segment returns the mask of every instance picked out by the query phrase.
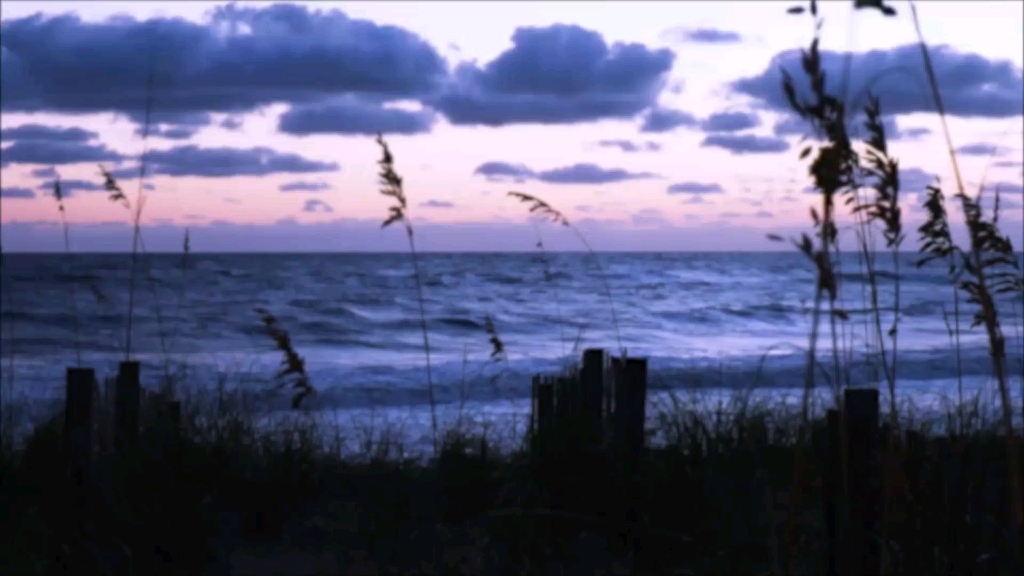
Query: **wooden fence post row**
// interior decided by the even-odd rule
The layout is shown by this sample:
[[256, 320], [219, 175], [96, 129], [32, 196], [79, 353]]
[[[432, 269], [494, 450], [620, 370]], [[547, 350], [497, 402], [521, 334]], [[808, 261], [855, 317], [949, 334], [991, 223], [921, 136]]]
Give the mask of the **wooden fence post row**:
[[[69, 477], [75, 489], [83, 488], [89, 481], [94, 440], [93, 436], [94, 402], [96, 391], [96, 380], [94, 368], [67, 368], [66, 377], [66, 391], [62, 447]], [[114, 447], [117, 454], [123, 455], [126, 450], [135, 445], [139, 434], [140, 374], [138, 361], [121, 362], [115, 385]], [[159, 408], [156, 425], [160, 434], [174, 442], [180, 430], [181, 412], [180, 401], [166, 399]]]
[[647, 359], [611, 357], [602, 349], [588, 349], [583, 352], [580, 371], [574, 376], [534, 376], [532, 384], [532, 424], [539, 441], [538, 449], [549, 450], [548, 444], [558, 445], [561, 450], [594, 452], [609, 444], [613, 450], [631, 458], [639, 457], [643, 447], [647, 382]]

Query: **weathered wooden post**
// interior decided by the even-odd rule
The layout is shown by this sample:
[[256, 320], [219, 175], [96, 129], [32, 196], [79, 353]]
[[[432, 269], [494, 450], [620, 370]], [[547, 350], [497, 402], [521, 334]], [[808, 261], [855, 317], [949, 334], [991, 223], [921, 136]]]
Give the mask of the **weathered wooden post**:
[[580, 377], [582, 412], [588, 427], [589, 436], [586, 440], [588, 450], [596, 449], [601, 446], [603, 439], [603, 422], [602, 407], [604, 395], [606, 355], [604, 349], [588, 349], [583, 352], [581, 366]]
[[827, 539], [827, 557], [826, 576], [838, 576], [839, 533], [838, 528], [838, 506], [840, 491], [840, 476], [842, 468], [841, 432], [840, 427], [840, 415], [838, 409], [829, 409], [826, 414], [827, 439], [825, 445], [823, 484], [824, 511], [826, 523]]
[[859, 576], [877, 576], [881, 571], [879, 540], [881, 501], [881, 488], [879, 464], [879, 399], [878, 390], [874, 388], [847, 388], [844, 395], [847, 453], [848, 515], [851, 521], [848, 532], [849, 552], [849, 574]]
[[66, 393], [63, 443], [68, 473], [74, 490], [81, 492], [88, 483], [90, 474], [92, 446], [92, 413], [95, 382], [95, 371], [90, 368], [68, 368], [66, 375]]
[[639, 358], [624, 358], [612, 357], [615, 394], [615, 409], [613, 417], [614, 443], [619, 456], [629, 461], [629, 468], [633, 468], [643, 448], [647, 383], [647, 360]]
[[138, 361], [126, 361], [120, 363], [115, 385], [115, 417], [114, 448], [119, 455], [123, 455], [128, 448], [135, 445], [138, 436], [139, 426], [140, 378], [140, 366]]

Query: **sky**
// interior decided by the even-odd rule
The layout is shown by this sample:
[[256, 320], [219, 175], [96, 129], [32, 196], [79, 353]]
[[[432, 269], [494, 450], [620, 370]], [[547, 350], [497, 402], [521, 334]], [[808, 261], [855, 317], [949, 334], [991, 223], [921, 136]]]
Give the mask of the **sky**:
[[[782, 69], [792, 72], [803, 95], [800, 54], [814, 36], [812, 16], [785, 13], [799, 2], [247, 2], [7, 2], [0, 3], [0, 240], [6, 252], [64, 251], [60, 212], [52, 193], [54, 178], [61, 180], [73, 251], [129, 251], [131, 212], [106, 197], [99, 164], [111, 171], [133, 202], [144, 192], [143, 235], [149, 251], [180, 251], [186, 226], [195, 252], [393, 251], [408, 247], [400, 229], [380, 229], [391, 201], [379, 193], [376, 133], [384, 133], [402, 177], [418, 249], [425, 251], [523, 251], [533, 249], [539, 233], [550, 250], [581, 249], [570, 231], [530, 219], [526, 206], [506, 196], [512, 190], [540, 196], [567, 216], [597, 250], [707, 251], [780, 249], [765, 234], [792, 235], [811, 230], [809, 207], [820, 203], [799, 154], [810, 128], [790, 111], [781, 87]], [[1024, 6], [1019, 1], [923, 1], [918, 6], [966, 183], [973, 191], [984, 183], [1002, 193], [1001, 225], [1019, 249], [1022, 237], [1024, 106]], [[850, 53], [850, 106], [860, 108], [867, 93], [878, 95], [893, 155], [900, 163], [906, 229], [921, 224], [923, 189], [937, 178], [952, 196], [954, 172], [926, 81], [907, 2], [893, 2], [894, 18], [837, 1], [820, 3], [822, 63], [835, 90], [846, 53]], [[138, 158], [144, 154], [147, 173], [140, 186]], [[910, 231], [907, 249], [916, 247], [916, 232]]]

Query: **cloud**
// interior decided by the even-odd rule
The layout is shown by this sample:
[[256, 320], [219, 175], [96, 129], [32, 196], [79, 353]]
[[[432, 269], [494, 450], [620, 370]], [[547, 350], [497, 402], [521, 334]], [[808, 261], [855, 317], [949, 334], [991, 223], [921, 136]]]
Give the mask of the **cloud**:
[[46, 167], [38, 168], [32, 170], [30, 173], [31, 177], [46, 179], [53, 179], [58, 177], [58, 172], [51, 166]]
[[631, 215], [630, 219], [633, 225], [643, 227], [652, 227], [665, 226], [669, 224], [665, 216], [660, 210], [653, 208], [644, 208]]
[[679, 127], [695, 127], [700, 123], [695, 116], [687, 112], [679, 110], [666, 108], [656, 107], [647, 112], [644, 116], [640, 131], [646, 133], [659, 133], [671, 131]]
[[901, 193], [917, 193], [925, 191], [926, 187], [936, 182], [937, 175], [927, 172], [920, 168], [916, 167], [902, 168], [898, 171]]
[[756, 113], [749, 112], [722, 112], [720, 113], [715, 113], [700, 122], [700, 129], [705, 132], [735, 132], [750, 129], [760, 126], [761, 121]]
[[617, 147], [622, 151], [627, 153], [640, 152], [653, 152], [661, 150], [661, 144], [651, 141], [641, 142], [637, 143], [629, 140], [621, 139], [603, 140], [597, 144], [601, 147]]
[[987, 187], [993, 191], [995, 191], [997, 187], [1001, 196], [1024, 196], [1024, 187], [1020, 183], [1006, 182], [1000, 182]]
[[28, 199], [36, 197], [36, 193], [31, 189], [23, 187], [4, 187], [0, 189], [0, 197], [4, 198], [21, 199]]
[[316, 192], [325, 191], [331, 189], [331, 185], [325, 182], [293, 181], [280, 185], [279, 190], [283, 192]]
[[1005, 168], [1019, 168], [1024, 166], [1024, 161], [1016, 160], [1005, 160], [1003, 161], [998, 161], [993, 164], [994, 167]]
[[910, 140], [916, 140], [932, 133], [932, 129], [925, 127], [912, 127], [899, 130], [899, 139]]
[[769, 211], [765, 210], [759, 210], [753, 215], [757, 218], [765, 219], [773, 217], [773, 213]]
[[955, 150], [959, 154], [967, 156], [992, 156], [1001, 155], [1001, 148], [997, 145], [985, 143], [970, 143], [972, 144], [962, 145]]
[[303, 212], [312, 213], [333, 213], [333, 208], [328, 204], [322, 200], [318, 199], [307, 199], [302, 209]]
[[674, 61], [674, 53], [667, 49], [653, 50], [636, 43], [608, 45], [599, 33], [573, 25], [556, 24], [548, 27], [519, 27], [512, 36], [513, 46], [482, 67], [470, 62], [458, 66], [447, 89], [430, 103], [444, 114], [452, 124], [498, 126], [520, 123], [565, 124], [611, 118], [630, 118], [654, 104]]
[[[283, 153], [264, 147], [241, 149], [223, 147], [213, 148], [202, 148], [195, 145], [184, 145], [165, 150], [153, 150], [148, 153], [147, 160], [150, 175], [218, 177], [247, 176], [262, 176], [278, 173], [314, 173], [339, 171], [338, 163], [310, 160], [293, 153]], [[127, 177], [138, 176], [137, 166], [134, 170], [129, 168], [114, 174], [116, 178], [123, 172]]]
[[219, 126], [227, 130], [234, 131], [239, 130], [243, 125], [243, 121], [241, 118], [233, 116], [228, 116], [220, 122]]
[[[95, 192], [105, 190], [104, 186], [97, 182], [78, 179], [61, 179], [60, 184], [61, 192], [64, 197], [71, 197], [77, 192]], [[47, 181], [38, 185], [37, 189], [51, 194], [54, 189], [54, 181]]]
[[749, 134], [712, 134], [705, 137], [700, 147], [716, 147], [725, 149], [736, 155], [773, 153], [784, 152], [790, 148], [789, 143], [780, 138], [753, 135]]
[[447, 77], [447, 64], [437, 51], [421, 37], [403, 28], [352, 18], [338, 10], [320, 10], [292, 4], [252, 7], [229, 4], [214, 8], [202, 24], [178, 18], [153, 18], [142, 21], [123, 15], [100, 22], [84, 22], [75, 13], [49, 17], [40, 14], [0, 22], [1, 42], [5, 52], [0, 71], [3, 112], [115, 113], [136, 114], [144, 108], [146, 80], [154, 54], [158, 55], [154, 72], [155, 109], [171, 113], [219, 112], [238, 113], [252, 111], [273, 103], [301, 104], [346, 94], [372, 95], [381, 99], [408, 99], [435, 93]]
[[544, 171], [536, 173], [535, 178], [541, 181], [554, 184], [603, 184], [656, 177], [653, 173], [645, 172], [633, 173], [623, 169], [606, 169], [590, 163], [578, 163], [573, 165]]
[[90, 144], [78, 142], [38, 140], [19, 140], [0, 150], [0, 160], [4, 164], [37, 164], [60, 165], [93, 162], [118, 161], [122, 159], [122, 155], [101, 144]]
[[[941, 45], [930, 47], [937, 83], [942, 88], [945, 111], [952, 116], [999, 118], [1020, 116], [1024, 111], [1024, 79], [1020, 68], [1008, 60], [991, 60], [977, 54], [960, 52], [951, 46]], [[882, 113], [889, 115], [934, 112], [934, 103], [922, 70], [920, 47], [915, 43], [884, 50], [875, 50], [850, 55], [849, 95], [851, 99], [849, 109], [860, 110], [867, 102], [865, 97], [868, 92], [879, 97]], [[788, 50], [775, 55], [762, 73], [730, 83], [733, 91], [753, 97], [768, 109], [789, 112], [790, 107], [782, 88], [782, 69], [787, 70], [793, 78], [798, 97], [806, 102], [810, 100], [809, 82], [801, 69], [801, 50]], [[821, 64], [826, 73], [826, 92], [835, 94], [843, 76], [845, 54], [831, 51], [820, 51]]]
[[646, 172], [635, 173], [619, 168], [606, 169], [590, 163], [579, 163], [568, 166], [537, 172], [521, 164], [512, 164], [505, 162], [491, 161], [480, 165], [474, 171], [474, 175], [482, 175], [490, 181], [500, 182], [509, 180], [520, 183], [530, 179], [553, 184], [606, 184], [630, 180], [652, 178], [657, 175]]
[[0, 141], [17, 140], [29, 140], [36, 141], [82, 143], [87, 142], [98, 137], [98, 133], [75, 127], [55, 127], [37, 124], [26, 124], [19, 126], [0, 130]]
[[672, 184], [667, 189], [667, 194], [701, 194], [722, 193], [723, 189], [719, 183], [700, 183], [692, 182], [685, 182]]
[[454, 207], [454, 204], [452, 202], [448, 201], [435, 200], [431, 199], [426, 201], [419, 204], [420, 207], [428, 208], [432, 208], [445, 209]]
[[436, 118], [435, 113], [429, 110], [411, 111], [394, 108], [386, 108], [370, 102], [361, 102], [351, 98], [342, 100], [326, 103], [294, 106], [282, 114], [279, 120], [278, 130], [284, 133], [301, 136], [313, 134], [332, 134], [375, 135], [379, 133], [390, 134], [417, 134], [430, 132]]
[[662, 33], [662, 37], [671, 40], [679, 42], [714, 44], [725, 44], [738, 43], [742, 41], [742, 36], [737, 32], [707, 28], [672, 28]]
[[521, 183], [535, 176], [533, 171], [524, 165], [520, 164], [513, 164], [497, 161], [490, 161], [480, 165], [474, 171], [474, 175], [483, 175], [488, 181], [499, 182], [510, 182]]
[[[773, 124], [773, 133], [777, 136], [799, 136], [812, 140], [819, 141], [823, 140], [814, 131], [810, 123], [794, 114], [787, 113]], [[900, 128], [896, 118], [892, 116], [883, 116], [882, 123], [888, 141], [915, 140], [932, 133], [931, 129], [924, 127], [915, 127], [904, 129]], [[847, 132], [853, 138], [864, 138], [867, 134], [864, 124], [865, 118], [862, 114], [849, 119], [847, 126]]]

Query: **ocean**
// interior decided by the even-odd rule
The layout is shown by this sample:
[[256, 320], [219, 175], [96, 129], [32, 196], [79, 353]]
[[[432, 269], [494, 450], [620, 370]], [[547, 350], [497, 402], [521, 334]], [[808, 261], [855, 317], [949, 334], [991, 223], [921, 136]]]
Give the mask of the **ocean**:
[[[814, 295], [814, 272], [809, 262], [798, 253], [607, 253], [539, 253], [421, 254], [419, 260], [436, 398], [446, 415], [462, 405], [485, 418], [526, 414], [532, 374], [558, 371], [585, 348], [598, 347], [649, 358], [651, 397], [670, 389], [700, 390], [715, 397], [750, 388], [763, 397], [778, 397], [802, 387]], [[273, 390], [280, 357], [254, 309], [262, 306], [275, 315], [306, 362], [311, 383], [317, 391], [310, 403], [312, 410], [411, 415], [421, 424], [428, 399], [423, 338], [411, 256], [397, 254], [191, 254], [183, 268], [182, 255], [142, 255], [137, 268], [132, 351], [143, 364], [143, 386], [156, 388], [168, 365], [193, 385], [209, 388], [218, 380], [253, 390], [269, 411], [285, 410], [289, 394]], [[63, 396], [63, 371], [76, 363], [76, 340], [84, 364], [112, 376], [123, 357], [130, 278], [129, 255], [4, 255], [2, 351], [5, 398], [24, 398], [33, 406], [51, 406]], [[943, 398], [956, 398], [957, 363], [947, 325], [953, 323], [954, 297], [943, 265], [915, 268], [915, 254], [901, 258], [901, 310], [898, 346], [898, 388], [902, 397], [933, 406]], [[840, 261], [841, 307], [849, 320], [837, 319], [839, 351], [855, 385], [878, 385], [865, 335], [874, 338], [873, 316], [868, 310], [865, 281], [855, 256]], [[975, 306], [960, 299], [961, 371], [966, 393], [994, 394], [985, 329], [971, 326]], [[1018, 295], [999, 301], [1015, 403], [1019, 408], [1024, 358], [1022, 303]], [[833, 375], [832, 339], [826, 314], [818, 344], [818, 385], [827, 388]], [[893, 296], [893, 262], [880, 254], [880, 305], [891, 311]], [[490, 317], [506, 354], [494, 358], [485, 326]], [[883, 313], [883, 332], [888, 332], [893, 314]]]

